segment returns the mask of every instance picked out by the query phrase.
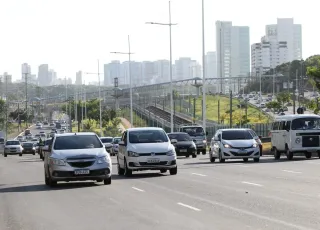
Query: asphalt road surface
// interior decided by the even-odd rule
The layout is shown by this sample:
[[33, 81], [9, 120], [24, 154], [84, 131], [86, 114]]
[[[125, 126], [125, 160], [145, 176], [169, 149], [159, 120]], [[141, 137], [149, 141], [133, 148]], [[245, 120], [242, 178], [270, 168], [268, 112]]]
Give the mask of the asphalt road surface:
[[320, 229], [320, 178], [319, 174], [320, 160], [316, 158], [309, 160], [302, 158], [290, 162], [284, 159], [277, 162], [268, 157], [261, 159], [260, 163], [236, 161], [228, 161], [222, 164], [218, 163], [209, 163], [208, 156], [199, 156], [195, 159], [182, 158], [178, 160], [179, 166], [178, 174], [174, 176], [152, 172], [135, 173], [131, 178], [116, 175], [116, 158], [113, 158], [114, 170], [112, 185], [106, 186], [99, 183], [61, 183], [55, 188], [48, 188], [44, 183], [43, 163], [38, 156], [27, 155], [22, 157], [16, 156], [0, 157], [0, 229], [21, 230], [86, 230], [90, 229], [99, 230], [124, 229], [151, 230], [189, 230], [216, 229], [220, 230], [265, 229], [279, 230], [290, 229]]

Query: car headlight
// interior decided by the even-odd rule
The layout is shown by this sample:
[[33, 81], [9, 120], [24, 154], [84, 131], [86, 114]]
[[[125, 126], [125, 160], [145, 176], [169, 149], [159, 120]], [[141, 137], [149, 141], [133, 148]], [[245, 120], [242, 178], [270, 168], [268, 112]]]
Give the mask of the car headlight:
[[50, 164], [55, 165], [61, 166], [65, 166], [66, 164], [64, 160], [60, 159], [50, 158]]
[[228, 144], [224, 144], [224, 148], [232, 148], [232, 146]]
[[298, 144], [299, 144], [301, 140], [299, 139], [301, 138], [296, 138], [295, 143]]
[[206, 144], [208, 142], [205, 140], [203, 140], [203, 143]]
[[194, 148], [195, 150], [196, 146], [194, 142], [190, 147], [190, 148]]
[[109, 161], [108, 157], [104, 156], [105, 157], [99, 157], [97, 161], [98, 164], [106, 163], [110, 162]]
[[132, 151], [128, 151], [128, 156], [131, 157], [139, 157], [139, 153], [134, 152]]
[[258, 147], [258, 144], [256, 143], [254, 143], [252, 147], [254, 148]]
[[173, 150], [169, 150], [166, 154], [167, 156], [171, 156], [175, 155], [175, 151]]

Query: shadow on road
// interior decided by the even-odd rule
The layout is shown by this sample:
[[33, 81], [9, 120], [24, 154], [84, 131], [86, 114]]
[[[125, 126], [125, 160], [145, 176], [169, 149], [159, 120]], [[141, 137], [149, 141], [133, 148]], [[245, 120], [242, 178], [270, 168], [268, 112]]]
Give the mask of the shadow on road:
[[39, 192], [46, 191], [61, 190], [76, 189], [80, 188], [89, 187], [99, 186], [100, 185], [93, 183], [95, 182], [81, 182], [77, 183], [75, 182], [69, 183], [71, 182], [67, 183], [59, 183], [54, 187], [51, 188], [43, 184], [30, 185], [18, 186], [4, 188], [0, 188], [0, 194], [3, 193], [10, 193], [29, 192]]
[[133, 173], [130, 177], [122, 176], [115, 174], [112, 175], [112, 180], [126, 180], [137, 179], [141, 179], [154, 178], [163, 177], [167, 176], [167, 174], [155, 173]]

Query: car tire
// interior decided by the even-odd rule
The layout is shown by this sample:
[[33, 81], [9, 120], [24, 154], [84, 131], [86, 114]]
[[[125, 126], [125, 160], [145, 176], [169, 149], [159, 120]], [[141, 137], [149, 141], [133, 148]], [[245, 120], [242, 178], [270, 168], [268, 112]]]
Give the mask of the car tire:
[[320, 159], [320, 151], [317, 151], [318, 156]]
[[190, 156], [191, 155], [186, 155], [186, 158], [189, 158]]
[[259, 162], [260, 160], [260, 158], [254, 158], [254, 162]]
[[35, 155], [35, 153], [32, 154]]
[[198, 151], [197, 149], [197, 153], [199, 156], [201, 151], [199, 149]]
[[160, 173], [166, 173], [167, 171], [167, 169], [162, 169], [161, 168]]
[[22, 157], [22, 153], [21, 154], [20, 152], [19, 157]]
[[226, 160], [222, 158], [222, 154], [220, 150], [219, 153], [219, 161], [220, 163], [224, 163], [225, 161]]
[[305, 152], [305, 156], [308, 160], [309, 159], [312, 157], [312, 153], [311, 152], [307, 152], [306, 154]]
[[46, 170], [44, 174], [45, 174], [45, 184], [48, 186], [53, 187], [57, 185], [57, 181], [52, 181], [51, 177], [46, 175]]
[[202, 150], [202, 155], [206, 155], [206, 150]]
[[119, 161], [117, 158], [117, 167], [118, 175], [124, 175], [124, 171], [126, 171], [120, 167]]
[[177, 174], [177, 170], [178, 170], [177, 166], [174, 168], [170, 169], [170, 175], [176, 175]]
[[216, 158], [212, 157], [210, 153], [209, 156], [210, 154], [210, 162], [213, 163], [215, 162]]
[[193, 153], [195, 154], [192, 154], [192, 158], [197, 158], [197, 154]]
[[106, 179], [104, 179], [103, 183], [104, 181], [104, 185], [110, 185], [112, 183], [112, 179], [110, 175], [110, 177]]
[[4, 154], [4, 157], [7, 157], [7, 154]]
[[125, 176], [128, 177], [132, 176], [132, 170], [129, 169], [127, 165], [126, 158], [124, 161], [125, 166], [124, 173]]
[[273, 152], [274, 158], [275, 160], [279, 160], [281, 156], [281, 154], [274, 146], [273, 148]]
[[293, 160], [293, 152], [291, 152], [288, 148], [287, 146], [286, 148], [286, 155], [288, 160]]

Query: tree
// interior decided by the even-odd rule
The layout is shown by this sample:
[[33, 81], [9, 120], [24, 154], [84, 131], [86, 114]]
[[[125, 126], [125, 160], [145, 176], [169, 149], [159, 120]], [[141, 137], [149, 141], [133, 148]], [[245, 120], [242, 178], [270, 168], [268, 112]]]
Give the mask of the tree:
[[5, 110], [6, 112], [5, 105], [5, 101], [1, 99], [0, 100], [0, 130], [3, 130], [4, 128], [4, 126], [6, 121]]
[[320, 91], [320, 55], [316, 55], [307, 59], [308, 64], [307, 69], [307, 76], [311, 77], [314, 81], [314, 84], [316, 88]]
[[284, 105], [284, 103], [286, 103], [290, 102], [291, 97], [289, 92], [285, 91], [282, 92], [277, 94], [276, 97], [279, 104], [283, 107]]
[[270, 109], [274, 110], [282, 108], [281, 107], [281, 103], [278, 101], [270, 101], [272, 102], [268, 102], [266, 105], [267, 108]]

